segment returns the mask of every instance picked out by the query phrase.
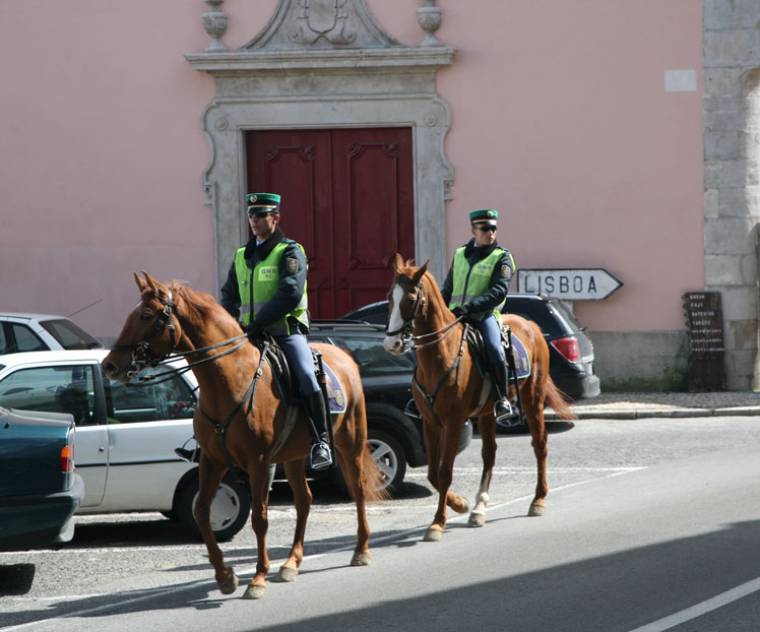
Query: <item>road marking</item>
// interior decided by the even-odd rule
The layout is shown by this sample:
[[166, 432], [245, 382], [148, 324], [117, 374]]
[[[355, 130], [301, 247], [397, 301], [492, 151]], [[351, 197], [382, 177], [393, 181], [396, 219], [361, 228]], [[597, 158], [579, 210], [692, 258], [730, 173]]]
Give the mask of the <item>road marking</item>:
[[[173, 587], [158, 590], [146, 589], [149, 593], [121, 601], [116, 601], [91, 608], [80, 610], [76, 610], [54, 617], [50, 617], [13, 626], [1, 628], [3, 632], [26, 629], [58, 619], [79, 617], [111, 609], [115, 610], [127, 605], [158, 598], [167, 595], [175, 594], [206, 585], [216, 585], [215, 579], [203, 579]], [[398, 539], [403, 540], [412, 535], [421, 533], [428, 529], [426, 525], [412, 528], [373, 539], [372, 542], [376, 543]], [[552, 493], [596, 482], [603, 479], [616, 477], [628, 473], [627, 471], [615, 471], [604, 477], [585, 480], [553, 488]], [[322, 553], [305, 556], [302, 561], [314, 560], [329, 554], [353, 550], [355, 545], [351, 544], [326, 551]], [[519, 502], [524, 502], [533, 498], [531, 494], [487, 507], [489, 512]], [[255, 572], [256, 567], [252, 566], [237, 569], [236, 573], [239, 577], [246, 574]], [[448, 523], [463, 522], [469, 518], [465, 514], [451, 518]], [[285, 560], [271, 564], [270, 572], [276, 570]], [[77, 595], [67, 597], [60, 597], [61, 602], [79, 597]], [[226, 554], [232, 549], [225, 549]], [[643, 632], [643, 630], [631, 631], [634, 632]]]
[[[550, 473], [583, 472], [620, 472], [624, 473], [638, 471], [646, 469], [646, 466], [628, 466], [624, 467], [553, 467], [549, 468]], [[493, 474], [527, 473], [532, 474], [536, 473], [536, 466], [516, 466], [512, 467], [495, 467], [491, 470]], [[453, 470], [454, 476], [461, 475], [479, 475], [483, 472], [481, 467], [460, 467]], [[427, 472], [408, 472], [405, 476], [405, 480], [409, 478], [427, 478]]]
[[631, 632], [663, 632], [691, 620], [718, 609], [751, 594], [760, 590], [760, 577], [754, 579], [715, 596], [707, 600], [654, 622], [630, 631]]

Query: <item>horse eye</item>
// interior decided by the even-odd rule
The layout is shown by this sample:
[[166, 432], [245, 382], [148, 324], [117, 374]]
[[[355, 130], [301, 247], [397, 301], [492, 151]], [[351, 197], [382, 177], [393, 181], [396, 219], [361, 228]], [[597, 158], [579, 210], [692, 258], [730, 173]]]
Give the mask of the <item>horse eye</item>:
[[142, 319], [140, 320], [146, 321], [151, 319], [153, 315], [151, 312], [143, 312], [140, 317]]

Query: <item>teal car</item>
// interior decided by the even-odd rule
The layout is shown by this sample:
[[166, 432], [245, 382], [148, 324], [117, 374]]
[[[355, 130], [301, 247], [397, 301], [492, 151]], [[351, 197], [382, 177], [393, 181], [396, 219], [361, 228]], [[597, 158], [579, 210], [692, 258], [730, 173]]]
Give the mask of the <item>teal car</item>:
[[80, 476], [75, 472], [73, 446], [75, 427], [72, 416], [65, 414], [12, 410], [0, 407], [0, 550], [11, 550], [48, 547], [70, 541], [74, 533], [73, 513], [79, 505], [84, 494], [84, 485]]

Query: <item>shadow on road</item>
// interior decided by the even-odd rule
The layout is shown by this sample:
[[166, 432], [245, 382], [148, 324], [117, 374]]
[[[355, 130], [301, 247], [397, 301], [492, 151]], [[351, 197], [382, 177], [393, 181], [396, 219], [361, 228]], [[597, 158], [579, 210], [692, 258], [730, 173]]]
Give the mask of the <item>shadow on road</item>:
[[[360, 625], [363, 630], [384, 630], [431, 629], [435, 621], [437, 630], [467, 630], [476, 625], [479, 630], [543, 630], [548, 622], [562, 620], [564, 630], [582, 630], [586, 632], [605, 632], [631, 629], [693, 605], [694, 593], [680, 589], [685, 586], [698, 587], [698, 592], [710, 597], [755, 578], [760, 567], [760, 521], [754, 520], [730, 524], [718, 531], [641, 547], [503, 578], [461, 586], [452, 575], [455, 586], [448, 590], [409, 596], [358, 609], [346, 606], [343, 611], [279, 625], [267, 626], [257, 620], [256, 630], [272, 632], [312, 632], [316, 630], [351, 630]], [[38, 610], [14, 614], [14, 625], [42, 619], [47, 620], [76, 612], [76, 616], [84, 619], [133, 613], [166, 612], [190, 606], [198, 610], [219, 609], [236, 602], [248, 577], [241, 577], [241, 586], [232, 598], [222, 598], [213, 582], [204, 580], [171, 585], [172, 595], [167, 595], [166, 587], [124, 592], [114, 595], [73, 599]], [[419, 540], [410, 543], [408, 531], [378, 534], [374, 549], [376, 553], [390, 547], [420, 546]], [[310, 543], [311, 553], [351, 546], [350, 537]], [[492, 551], [488, 554], [493, 564], [508, 566], [509, 553]], [[298, 586], [273, 583], [269, 591], [287, 590], [297, 594]], [[310, 573], [329, 573], [345, 565], [305, 570]], [[237, 563], [252, 562], [242, 555]], [[451, 558], [452, 570], [459, 561]]]

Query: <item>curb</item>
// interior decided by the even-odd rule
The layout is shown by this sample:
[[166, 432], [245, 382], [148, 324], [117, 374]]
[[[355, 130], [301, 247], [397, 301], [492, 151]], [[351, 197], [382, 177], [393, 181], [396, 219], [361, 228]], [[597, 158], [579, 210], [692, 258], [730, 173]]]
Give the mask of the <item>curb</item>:
[[[750, 407], [720, 408], [672, 409], [638, 410], [637, 409], [597, 411], [589, 410], [573, 411], [578, 420], [599, 419], [628, 420], [650, 418], [692, 418], [742, 416], [760, 416], [760, 407], [754, 406]], [[561, 421], [556, 413], [547, 409], [544, 416], [546, 421]]]

